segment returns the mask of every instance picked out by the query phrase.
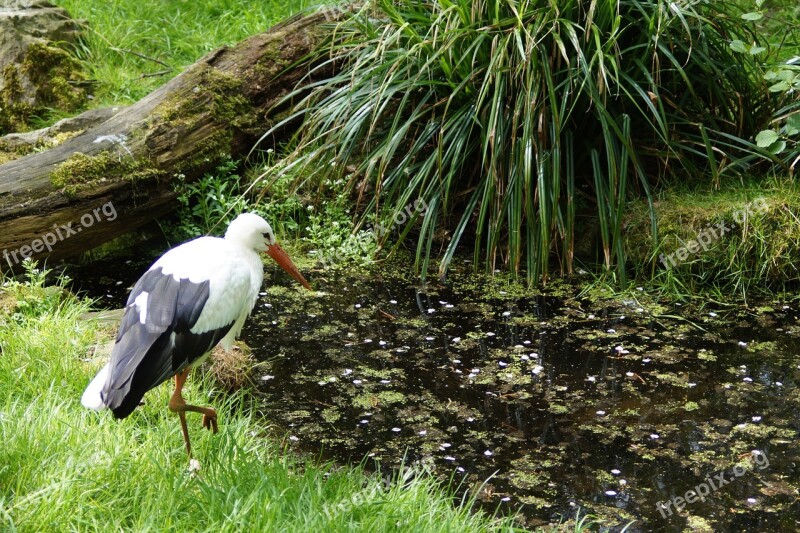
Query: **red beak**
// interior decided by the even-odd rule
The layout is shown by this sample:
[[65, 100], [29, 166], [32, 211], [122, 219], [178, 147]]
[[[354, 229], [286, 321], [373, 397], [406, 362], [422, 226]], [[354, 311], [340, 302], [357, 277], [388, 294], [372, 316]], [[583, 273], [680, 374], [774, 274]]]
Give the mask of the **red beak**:
[[311, 290], [311, 287], [284, 250], [276, 243], [269, 246], [266, 252], [272, 259], [290, 275], [308, 290]]

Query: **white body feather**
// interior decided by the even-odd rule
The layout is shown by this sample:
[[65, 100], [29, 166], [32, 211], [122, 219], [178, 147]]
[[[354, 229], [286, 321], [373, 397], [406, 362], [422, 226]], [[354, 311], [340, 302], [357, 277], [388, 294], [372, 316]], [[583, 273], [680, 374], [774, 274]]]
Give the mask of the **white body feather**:
[[[263, 265], [254, 243], [264, 239], [264, 231], [268, 231], [270, 238], [274, 240], [271, 229], [261, 218], [250, 214], [239, 217], [246, 223], [230, 228], [225, 238], [203, 237], [190, 241], [167, 252], [151, 266], [150, 271], [161, 268], [163, 274], [172, 276], [176, 280], [187, 279], [195, 284], [209, 280], [208, 297], [196, 322], [190, 331], [198, 334], [233, 325], [219, 343], [226, 350], [230, 349], [235, 338], [239, 335], [246, 319], [254, 307], [263, 279]], [[106, 408], [101, 393], [110, 371], [109, 365], [105, 365], [87, 387], [80, 401], [85, 407], [96, 410]], [[143, 291], [130, 305], [137, 314], [141, 323], [146, 325], [148, 298], [154, 297]], [[192, 362], [196, 365], [206, 357], [207, 353], [202, 357]]]
[[254, 307], [263, 279], [263, 265], [259, 256], [255, 251], [221, 238], [211, 237], [201, 237], [169, 251], [154, 264], [151, 269], [162, 268], [163, 274], [172, 275], [176, 280], [188, 278], [190, 282], [198, 283], [206, 280], [210, 281], [209, 296], [201, 314], [191, 331], [195, 333], [202, 333], [228, 325], [235, 320], [235, 324], [220, 343], [228, 350], [240, 332], [246, 318]]

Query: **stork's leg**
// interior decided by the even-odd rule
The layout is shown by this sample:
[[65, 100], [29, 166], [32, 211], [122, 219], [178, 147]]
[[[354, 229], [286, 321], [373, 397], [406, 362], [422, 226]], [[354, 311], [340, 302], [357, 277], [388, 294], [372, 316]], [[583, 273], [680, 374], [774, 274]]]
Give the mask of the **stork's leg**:
[[185, 416], [187, 411], [196, 412], [203, 414], [202, 424], [204, 428], [212, 430], [216, 434], [218, 430], [217, 419], [217, 412], [212, 408], [203, 407], [186, 404], [183, 398], [181, 392], [189, 372], [188, 368], [175, 375], [175, 390], [169, 402], [169, 407], [172, 412], [178, 413], [185, 442], [187, 453], [191, 458], [191, 448]]
[[188, 457], [191, 458], [192, 454], [191, 453], [191, 447], [185, 415], [185, 411], [181, 410], [178, 413], [181, 425], [183, 437], [184, 437], [185, 445]]
[[191, 445], [186, 421], [185, 412], [186, 403], [181, 394], [182, 388], [187, 378], [189, 369], [188, 368], [183, 371], [175, 375], [175, 389], [169, 403], [169, 407], [172, 412], [177, 412], [179, 416], [187, 453], [190, 458], [191, 456]]

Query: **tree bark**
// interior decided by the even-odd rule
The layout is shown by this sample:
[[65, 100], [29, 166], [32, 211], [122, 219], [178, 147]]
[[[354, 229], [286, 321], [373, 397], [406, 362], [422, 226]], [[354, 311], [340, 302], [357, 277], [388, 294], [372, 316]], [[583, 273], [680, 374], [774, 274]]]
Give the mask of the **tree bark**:
[[[289, 19], [238, 44], [211, 52], [178, 76], [137, 103], [123, 109], [104, 122], [48, 150], [17, 159], [0, 166], [0, 271], [13, 267], [25, 256], [55, 259], [75, 255], [128, 232], [176, 208], [177, 186], [195, 179], [216, 166], [224, 157], [245, 157], [259, 138], [286, 110], [274, 107], [279, 99], [292, 89], [308, 71], [292, 66], [311, 51], [327, 34], [322, 25], [331, 18], [327, 11]], [[281, 138], [272, 138], [264, 143], [276, 143]]]

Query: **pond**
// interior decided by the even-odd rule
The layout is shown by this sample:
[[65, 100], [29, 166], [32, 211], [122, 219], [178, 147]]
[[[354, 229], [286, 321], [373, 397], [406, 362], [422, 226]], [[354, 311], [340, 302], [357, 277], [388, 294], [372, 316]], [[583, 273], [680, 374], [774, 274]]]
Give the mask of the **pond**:
[[[444, 480], [452, 479], [491, 511], [515, 513], [527, 527], [558, 523], [561, 517], [591, 512], [614, 531], [635, 520], [627, 531], [734, 530], [794, 531], [800, 527], [800, 452], [796, 443], [800, 422], [800, 355], [800, 307], [779, 302], [752, 308], [707, 304], [703, 310], [654, 303], [645, 295], [614, 300], [580, 295], [579, 287], [559, 282], [542, 291], [528, 291], [512, 284], [457, 268], [445, 285], [433, 284], [421, 288], [403, 261], [398, 260], [367, 271], [310, 272], [307, 277], [318, 293], [300, 291], [287, 277], [270, 269], [261, 298], [242, 335], [262, 364], [256, 376], [264, 413], [289, 446], [343, 463], [357, 463], [368, 456], [367, 466], [388, 472], [403, 463], [421, 466]], [[69, 271], [78, 285], [116, 305], [146, 264], [124, 280], [98, 266]]]

